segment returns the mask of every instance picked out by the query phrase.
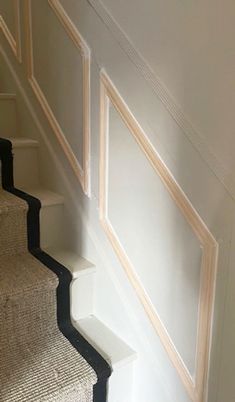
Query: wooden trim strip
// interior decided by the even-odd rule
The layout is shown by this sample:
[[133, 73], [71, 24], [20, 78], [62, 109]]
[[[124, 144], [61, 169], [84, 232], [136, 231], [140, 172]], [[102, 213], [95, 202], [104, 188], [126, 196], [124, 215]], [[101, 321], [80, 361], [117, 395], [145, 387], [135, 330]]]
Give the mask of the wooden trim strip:
[[[100, 209], [100, 219], [105, 232], [111, 243], [134, 289], [162, 343], [192, 401], [197, 402], [205, 402], [205, 392], [208, 370], [212, 314], [218, 249], [218, 244], [193, 206], [177, 183], [168, 169], [157, 153], [133, 115], [104, 71], [102, 71], [100, 77], [101, 84], [100, 113], [100, 193], [99, 197]], [[197, 237], [202, 250], [201, 279], [199, 301], [198, 330], [197, 341], [195, 379], [191, 376], [169, 335], [166, 329], [143, 286], [135, 273], [135, 269], [122, 246], [121, 242], [116, 233], [109, 219], [107, 210], [108, 200], [108, 134], [109, 105], [110, 101], [115, 108], [147, 158], [162, 181], [175, 203], [182, 213], [184, 217]]]
[[20, 0], [13, 0], [14, 2], [14, 9], [16, 33], [16, 52], [17, 58], [20, 63], [22, 62], [22, 55], [21, 38], [21, 34], [20, 15]]
[[29, 81], [34, 92], [49, 122], [55, 134], [57, 139], [61, 146], [73, 169], [75, 174], [81, 183], [83, 180], [83, 171], [80, 165], [64, 135], [62, 130], [55, 117], [42, 91], [40, 87], [33, 76]]
[[83, 166], [81, 166], [66, 138], [66, 136], [62, 129], [47, 100], [34, 74], [33, 40], [32, 33], [32, 23], [31, 0], [25, 0], [25, 14], [27, 25], [26, 37], [27, 51], [27, 65], [28, 79], [35, 94], [61, 147], [82, 187], [85, 194], [90, 195], [90, 50], [73, 23], [68, 16], [58, 0], [48, 0], [48, 3], [52, 9], [68, 35], [78, 50], [82, 58], [83, 70]]
[[1, 29], [13, 52], [17, 59], [20, 63], [22, 62], [21, 47], [21, 38], [20, 17], [20, 1], [18, 0], [12, 0], [13, 2], [13, 8], [15, 24], [16, 38], [14, 38], [14, 37], [6, 23], [2, 15], [0, 15], [0, 29]]
[[80, 51], [81, 53], [85, 53], [89, 54], [89, 48], [88, 48], [86, 43], [78, 32], [77, 28], [71, 20], [68, 15], [65, 11], [59, 0], [48, 0], [48, 2], [66, 31], [70, 38], [76, 46]]
[[90, 137], [90, 54], [86, 53], [83, 57], [83, 126], [84, 133], [83, 136], [83, 148], [84, 180], [83, 187], [86, 194], [90, 195]]
[[159, 73], [153, 71], [152, 69], [134, 45], [131, 43], [126, 34], [120, 27], [111, 15], [106, 6], [99, 0], [87, 0], [90, 5], [94, 9], [98, 16], [105, 25], [116, 41], [136, 68], [153, 90], [173, 119], [182, 130], [184, 135], [185, 135], [197, 150], [203, 159], [233, 198], [235, 201], [235, 181], [230, 169], [222, 163], [214, 153], [209, 143], [206, 139], [204, 133], [199, 132], [188, 118], [184, 110], [179, 105], [173, 97], [169, 90], [159, 78]]

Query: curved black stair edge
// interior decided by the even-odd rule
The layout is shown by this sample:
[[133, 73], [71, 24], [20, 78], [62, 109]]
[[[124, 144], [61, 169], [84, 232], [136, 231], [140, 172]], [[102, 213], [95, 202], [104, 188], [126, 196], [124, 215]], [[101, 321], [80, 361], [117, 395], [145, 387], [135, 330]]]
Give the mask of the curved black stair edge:
[[57, 289], [57, 324], [62, 334], [68, 339], [71, 344], [80, 354], [94, 370], [97, 376], [97, 382], [93, 388], [93, 402], [106, 402], [107, 398], [107, 385], [109, 377], [111, 376], [112, 370], [108, 363], [100, 354], [74, 327], [71, 321], [70, 314], [70, 284], [72, 280], [72, 274], [67, 268], [43, 251], [40, 247], [40, 226], [39, 215], [41, 207], [41, 201], [25, 192], [14, 187], [13, 162], [12, 144], [10, 140], [4, 138], [0, 138], [0, 155], [2, 183], [2, 188], [8, 192], [26, 201], [28, 205], [27, 222], [28, 248], [29, 252], [49, 269], [57, 275], [59, 282]]

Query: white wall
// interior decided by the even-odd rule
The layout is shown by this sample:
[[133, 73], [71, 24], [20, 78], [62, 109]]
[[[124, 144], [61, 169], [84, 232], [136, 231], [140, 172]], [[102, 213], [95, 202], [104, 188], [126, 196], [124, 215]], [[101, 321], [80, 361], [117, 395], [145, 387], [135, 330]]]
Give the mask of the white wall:
[[[234, 127], [235, 90], [234, 79], [235, 58], [233, 40], [235, 32], [234, 22], [235, 14], [235, 3], [231, 0], [226, 0], [222, 2], [214, 1], [159, 1], [149, 0], [144, 2], [140, 0], [119, 1], [111, 0], [102, 0], [104, 5], [128, 37], [130, 41], [162, 83], [205, 142], [218, 159], [220, 163], [232, 171], [234, 167], [234, 155], [231, 150], [230, 144], [233, 139]], [[100, 2], [90, 0], [94, 5]]]
[[[23, 65], [18, 65], [2, 34], [1, 47], [6, 55], [0, 59], [1, 88], [16, 90], [19, 98], [23, 133], [41, 139], [41, 176], [44, 183], [65, 195], [68, 245], [98, 265], [96, 293], [96, 314], [132, 347], [139, 355], [135, 366], [133, 402], [190, 402], [189, 397], [158, 336], [152, 326], [99, 222], [99, 141], [100, 69], [104, 68], [171, 173], [219, 244], [219, 254], [210, 369], [208, 402], [233, 402], [235, 394], [233, 376], [235, 362], [231, 358], [235, 338], [233, 306], [234, 283], [232, 279], [234, 256], [230, 254], [234, 241], [231, 235], [234, 225], [234, 150], [232, 113], [235, 102], [233, 75], [235, 55], [232, 50], [234, 3], [227, 1], [220, 4], [167, 1], [104, 1], [105, 9], [99, 1], [73, 0], [60, 1], [91, 50], [91, 199], [85, 197], [27, 81], [25, 41], [23, 40]], [[116, 112], [111, 107], [109, 133], [109, 181], [108, 206], [109, 218], [143, 286], [192, 376], [195, 369], [195, 334], [197, 323], [201, 248], [199, 242], [155, 172]], [[82, 143], [81, 126], [81, 56], [71, 43], [46, 1], [39, 2], [32, 0], [33, 25], [35, 76], [79, 161]], [[6, 67], [6, 57], [20, 78], [21, 92], [12, 80]], [[29, 100], [29, 106], [36, 113], [40, 127], [27, 114], [25, 99]], [[22, 12], [21, 31], [24, 40], [25, 22]], [[115, 24], [107, 12], [111, 13], [126, 35]]]
[[65, 32], [61, 24], [55, 14], [45, 1], [41, 2], [32, 1], [32, 27], [34, 70], [34, 75], [55, 115], [71, 147], [82, 167], [83, 161], [83, 149], [82, 138], [83, 124], [82, 120], [83, 112], [82, 96], [83, 92], [82, 79], [83, 79], [82, 64], [82, 59], [80, 54], [69, 37]]

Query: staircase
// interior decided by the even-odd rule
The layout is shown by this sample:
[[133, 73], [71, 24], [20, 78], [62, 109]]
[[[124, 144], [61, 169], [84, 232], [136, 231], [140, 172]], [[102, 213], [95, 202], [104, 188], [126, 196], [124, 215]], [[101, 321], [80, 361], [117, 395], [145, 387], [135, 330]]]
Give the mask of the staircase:
[[[120, 339], [93, 314], [94, 276], [97, 270], [92, 264], [67, 247], [63, 231], [64, 224], [63, 197], [44, 187], [40, 179], [39, 141], [21, 136], [16, 98], [14, 94], [0, 94], [0, 151], [3, 188], [0, 192], [0, 300], [1, 331], [0, 336], [0, 402], [24, 401], [105, 402], [131, 402], [130, 380], [133, 370], [133, 362], [136, 356], [133, 350]], [[11, 175], [12, 152], [14, 156], [13, 168], [14, 188]], [[112, 370], [112, 374], [107, 387], [107, 382]]]

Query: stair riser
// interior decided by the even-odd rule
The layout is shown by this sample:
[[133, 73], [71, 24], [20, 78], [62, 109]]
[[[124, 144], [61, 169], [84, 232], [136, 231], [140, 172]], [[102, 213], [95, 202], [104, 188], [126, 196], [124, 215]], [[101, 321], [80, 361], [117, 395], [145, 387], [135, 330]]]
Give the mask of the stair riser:
[[130, 362], [132, 363], [126, 364], [121, 367], [114, 368], [113, 372], [109, 380], [108, 390], [108, 398], [107, 402], [133, 402], [133, 368], [134, 362]]
[[95, 275], [93, 272], [88, 274], [79, 276], [78, 278], [74, 279], [72, 283], [70, 288], [71, 308], [71, 315], [72, 319], [76, 321], [83, 318], [93, 314], [94, 285]]
[[58, 247], [63, 245], [64, 238], [63, 233], [64, 235], [63, 214], [63, 204], [59, 204], [57, 205], [43, 206], [40, 212], [40, 230], [41, 246], [43, 249], [54, 246], [58, 246]]
[[38, 185], [39, 181], [39, 170], [38, 151], [37, 147], [24, 147], [22, 148], [13, 148], [14, 160], [14, 181], [15, 187], [21, 188], [25, 188], [34, 187]]
[[15, 99], [1, 99], [1, 96], [0, 98], [0, 111], [1, 109], [0, 118], [0, 133], [1, 138], [16, 137], [20, 134], [18, 133], [17, 132], [17, 120], [16, 107], [16, 103]]
[[83, 318], [74, 322], [74, 325], [78, 330], [101, 354], [112, 367], [112, 374], [109, 380], [108, 389], [108, 397], [107, 402], [134, 402], [132, 397], [133, 387], [133, 376], [136, 353], [101, 322], [97, 319], [96, 319], [95, 314]]

